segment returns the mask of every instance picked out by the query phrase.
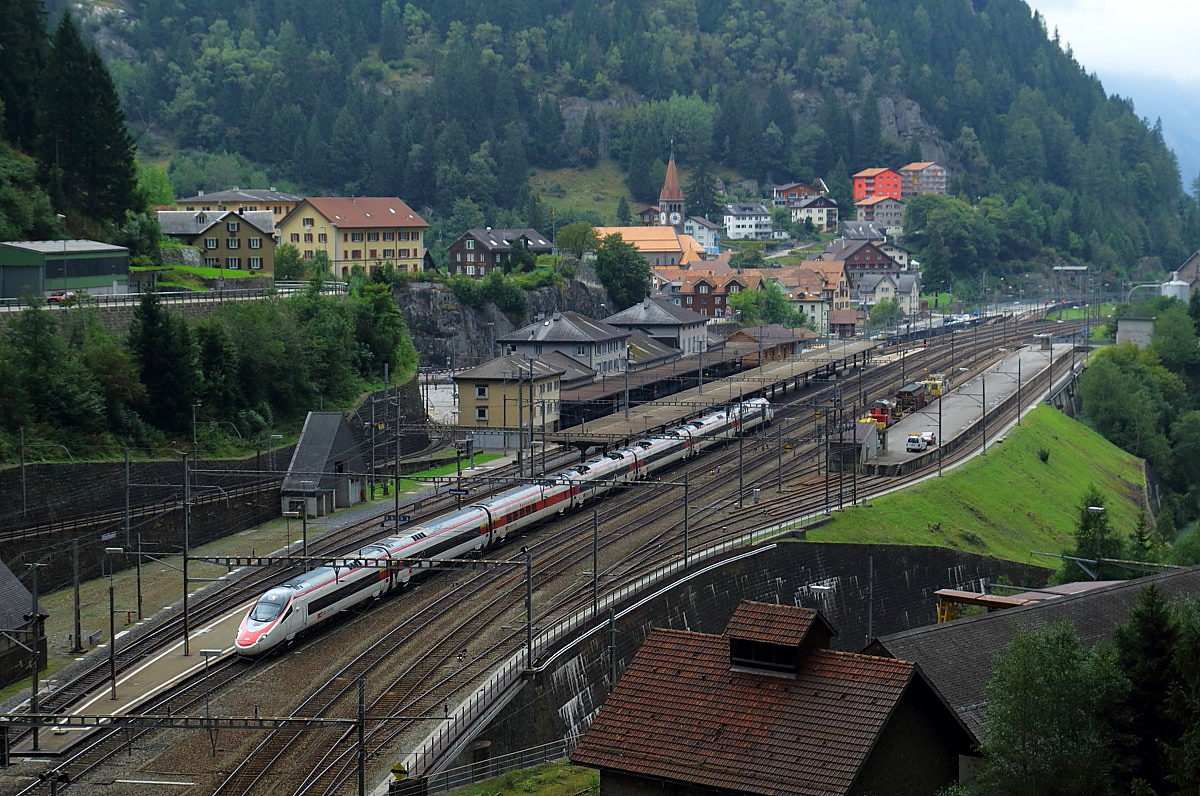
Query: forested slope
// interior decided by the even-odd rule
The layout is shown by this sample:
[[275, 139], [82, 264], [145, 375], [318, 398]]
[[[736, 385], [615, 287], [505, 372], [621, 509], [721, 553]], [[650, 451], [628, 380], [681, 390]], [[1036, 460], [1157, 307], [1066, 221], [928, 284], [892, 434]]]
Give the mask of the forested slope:
[[457, 213], [495, 225], [546, 226], [546, 211], [524, 185], [530, 169], [589, 164], [610, 155], [626, 167], [635, 198], [654, 200], [656, 165], [672, 149], [685, 170], [704, 164], [776, 182], [824, 177], [847, 210], [848, 175], [864, 167], [935, 158], [952, 169], [954, 190], [995, 236], [964, 264], [953, 250], [948, 265], [967, 275], [995, 259], [1021, 264], [1068, 259], [1127, 273], [1145, 256], [1174, 266], [1197, 244], [1196, 204], [1183, 193], [1175, 161], [1156, 126], [1139, 121], [1128, 102], [1114, 98], [1046, 33], [1043, 21], [1021, 0], [922, 0], [914, 6], [874, 0], [588, 0], [463, 0], [353, 0], [332, 4], [306, 0], [127, 0], [120, 12], [89, 16], [143, 143], [184, 150], [171, 171], [178, 190], [219, 189], [185, 152], [244, 155], [248, 172], [306, 192], [398, 194], [436, 219]]

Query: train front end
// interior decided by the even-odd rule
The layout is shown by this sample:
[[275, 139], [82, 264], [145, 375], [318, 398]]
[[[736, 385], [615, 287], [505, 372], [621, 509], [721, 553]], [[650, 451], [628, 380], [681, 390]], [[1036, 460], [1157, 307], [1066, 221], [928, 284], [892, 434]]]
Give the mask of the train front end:
[[289, 632], [288, 621], [293, 613], [291, 603], [294, 595], [292, 589], [286, 586], [280, 586], [271, 589], [263, 594], [242, 620], [235, 641], [235, 649], [240, 654], [250, 656], [260, 655], [285, 642], [295, 632]]

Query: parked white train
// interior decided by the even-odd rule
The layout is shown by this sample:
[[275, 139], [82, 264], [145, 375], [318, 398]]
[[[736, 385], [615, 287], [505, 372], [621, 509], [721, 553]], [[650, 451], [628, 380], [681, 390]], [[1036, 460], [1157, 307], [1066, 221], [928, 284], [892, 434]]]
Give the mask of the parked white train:
[[701, 453], [705, 448], [770, 423], [775, 412], [767, 399], [757, 398], [714, 411], [677, 427], [591, 459], [539, 481], [509, 489], [484, 500], [367, 545], [348, 557], [388, 561], [387, 566], [347, 568], [319, 567], [274, 587], [261, 596], [242, 621], [234, 645], [244, 655], [258, 655], [294, 638], [299, 633], [335, 616], [341, 611], [405, 585], [421, 567], [422, 559], [462, 558], [503, 542], [510, 533], [555, 514], [581, 506], [620, 484], [645, 477], [676, 462]]

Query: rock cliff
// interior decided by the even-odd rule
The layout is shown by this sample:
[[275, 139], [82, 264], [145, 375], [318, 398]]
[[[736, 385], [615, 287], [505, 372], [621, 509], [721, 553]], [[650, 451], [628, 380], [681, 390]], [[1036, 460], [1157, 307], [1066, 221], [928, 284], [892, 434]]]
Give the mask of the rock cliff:
[[450, 289], [440, 283], [414, 282], [398, 291], [397, 300], [419, 354], [421, 367], [471, 367], [498, 355], [497, 340], [520, 327], [560, 311], [570, 310], [601, 319], [615, 311], [603, 288], [588, 281], [567, 279], [561, 287], [546, 287], [527, 293], [528, 307], [525, 316], [511, 317], [490, 304], [478, 309], [462, 304]]

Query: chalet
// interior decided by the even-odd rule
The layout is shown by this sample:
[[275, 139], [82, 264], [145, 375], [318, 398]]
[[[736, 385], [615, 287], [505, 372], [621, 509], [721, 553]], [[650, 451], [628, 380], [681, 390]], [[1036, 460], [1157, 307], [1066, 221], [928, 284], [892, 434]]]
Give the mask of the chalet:
[[275, 232], [273, 214], [267, 210], [241, 212], [232, 210], [202, 211], [158, 211], [157, 217], [163, 235], [181, 244], [194, 247], [200, 251], [205, 266], [229, 271], [274, 277]]
[[449, 245], [449, 274], [463, 274], [476, 278], [482, 278], [492, 271], [503, 268], [511, 256], [514, 246], [524, 246], [532, 255], [547, 254], [553, 252], [553, 245], [547, 237], [533, 229], [501, 229], [484, 228], [469, 230]]
[[425, 267], [426, 253], [425, 234], [429, 225], [404, 202], [396, 197], [324, 197], [303, 199], [278, 225], [280, 242], [295, 245], [307, 260], [313, 259], [317, 252], [323, 252], [329, 259], [335, 275], [340, 278], [348, 278], [355, 267], [371, 273], [388, 262], [401, 272], [418, 273]]
[[870, 241], [838, 239], [829, 243], [819, 256], [822, 261], [840, 261], [845, 263], [847, 278], [853, 283], [866, 274], [896, 273], [900, 270], [894, 260], [888, 256]]
[[936, 793], [958, 782], [961, 758], [974, 755], [975, 740], [916, 666], [906, 661], [831, 650], [829, 641], [837, 632], [815, 610], [743, 601], [734, 611], [722, 635], [667, 629], [652, 630], [569, 759], [574, 763], [600, 769], [600, 795], [644, 796], [676, 793], [706, 796], [733, 794], [890, 794], [900, 796]]
[[679, 294], [683, 308], [693, 311], [707, 318], [735, 317], [736, 313], [727, 303], [728, 297], [748, 287], [752, 279], [735, 274], [720, 275], [709, 272], [701, 272], [693, 276], [684, 277], [680, 287]]
[[772, 200], [775, 207], [793, 207], [803, 200], [814, 197], [827, 195], [828, 190], [823, 181], [818, 179], [815, 184], [795, 183], [777, 186], [772, 189]]
[[828, 233], [833, 232], [838, 226], [838, 204], [826, 196], [813, 196], [802, 200], [790, 207], [792, 223], [798, 223], [811, 222], [813, 227], [819, 232]]
[[899, 174], [891, 169], [881, 168], [867, 168], [853, 175], [853, 198], [857, 201], [875, 196], [885, 196], [897, 199], [901, 198], [902, 192], [901, 179]]

